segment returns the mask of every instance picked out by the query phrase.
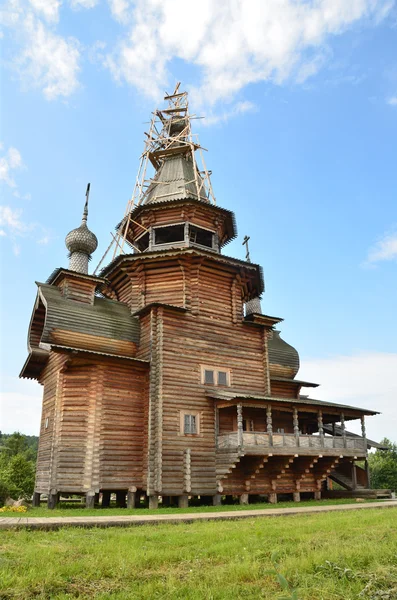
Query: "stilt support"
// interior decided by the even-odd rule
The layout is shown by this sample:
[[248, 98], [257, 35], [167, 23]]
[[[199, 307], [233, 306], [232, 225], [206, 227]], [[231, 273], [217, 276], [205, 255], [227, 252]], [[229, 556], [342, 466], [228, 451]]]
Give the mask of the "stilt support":
[[116, 506], [120, 508], [125, 508], [126, 506], [126, 491], [124, 490], [120, 490], [116, 491]]
[[107, 490], [102, 492], [102, 508], [107, 508], [110, 506], [111, 492]]
[[222, 500], [221, 494], [216, 494], [212, 497], [213, 501], [213, 505], [216, 506], [220, 506], [221, 504], [221, 498]]
[[32, 502], [32, 506], [35, 507], [40, 507], [40, 500], [41, 494], [37, 492], [35, 492], [33, 493]]
[[268, 498], [268, 502], [274, 504], [278, 503], [277, 502], [277, 493], [273, 492], [269, 494]]
[[239, 502], [241, 505], [245, 505], [249, 504], [249, 497], [248, 493], [244, 493], [240, 495]]
[[87, 493], [86, 494], [86, 508], [91, 509], [93, 509], [95, 505], [95, 494], [91, 493], [93, 492], [89, 492]]
[[314, 492], [314, 499], [317, 500], [321, 500], [321, 492], [322, 491], [318, 490]]
[[136, 502], [136, 493], [131, 491], [128, 491], [127, 496], [127, 508], [131, 509], [134, 508], [135, 508]]
[[300, 492], [293, 492], [293, 501], [296, 502], [300, 502]]
[[188, 495], [182, 495], [178, 497], [178, 507], [181, 508], [187, 508], [188, 506]]
[[150, 496], [149, 497], [149, 509], [157, 509], [158, 507], [158, 496], [156, 495], [152, 495]]
[[48, 509], [55, 509], [57, 504], [59, 500], [59, 494], [57, 493], [49, 493], [47, 503]]

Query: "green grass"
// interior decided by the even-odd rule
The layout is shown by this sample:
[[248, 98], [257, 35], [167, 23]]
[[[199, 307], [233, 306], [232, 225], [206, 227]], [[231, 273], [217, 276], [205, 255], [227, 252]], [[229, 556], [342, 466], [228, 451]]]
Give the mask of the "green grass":
[[[286, 508], [295, 508], [298, 506], [308, 506], [306, 507], [342, 504], [350, 504], [356, 501], [353, 499], [332, 499], [316, 501], [312, 500], [303, 501], [298, 504], [291, 502], [280, 502], [276, 505], [267, 503], [261, 503], [246, 505], [233, 504], [218, 506], [194, 506], [184, 509], [166, 507], [162, 507], [154, 510], [145, 508], [129, 509], [112, 507], [103, 509], [100, 507], [93, 509], [86, 509], [80, 502], [72, 503], [61, 503], [58, 509], [49, 510], [46, 506], [41, 506], [37, 508], [30, 508], [26, 514], [16, 513], [0, 513], [0, 517], [14, 517], [18, 518], [26, 516], [31, 517], [50, 517], [97, 516], [138, 515], [142, 516], [148, 514], [175, 514], [205, 512], [216, 512], [228, 510], [235, 511], [261, 509]], [[364, 502], [373, 502], [376, 500], [367, 500]]]
[[280, 570], [297, 590], [299, 600], [395, 600], [397, 596], [397, 507], [373, 510], [293, 516], [282, 518], [257, 518], [240, 521], [200, 522], [174, 525], [166, 524], [128, 528], [90, 529], [68, 528], [50, 532], [22, 530], [1, 532], [1, 569], [0, 600], [64, 600], [68, 599], [127, 600], [135, 599], [192, 600], [278, 599], [284, 595], [274, 575], [269, 573], [272, 552], [278, 551]]

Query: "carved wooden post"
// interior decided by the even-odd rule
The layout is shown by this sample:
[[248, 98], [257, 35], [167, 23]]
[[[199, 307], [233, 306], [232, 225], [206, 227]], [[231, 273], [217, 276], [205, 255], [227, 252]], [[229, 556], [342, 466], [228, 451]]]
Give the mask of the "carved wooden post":
[[321, 446], [324, 446], [324, 436], [323, 421], [323, 417], [322, 412], [320, 409], [318, 412], [318, 429], [320, 438], [320, 442]]
[[369, 464], [367, 459], [365, 459], [365, 468], [367, 479], [367, 488], [370, 489], [371, 487], [371, 482], [370, 475]]
[[341, 426], [343, 442], [343, 447], [346, 447], [346, 438], [345, 423], [345, 419], [343, 411], [341, 414]]
[[273, 437], [272, 418], [272, 414], [271, 405], [267, 405], [266, 414], [267, 432], [269, 435], [269, 446], [273, 446]]
[[367, 450], [366, 433], [365, 421], [365, 417], [363, 414], [361, 417], [361, 428], [362, 436], [364, 440], [365, 443], [364, 450]]
[[243, 423], [242, 404], [240, 403], [238, 404], [237, 405], [237, 439], [238, 447], [242, 449], [243, 443]]
[[294, 407], [293, 410], [293, 427], [296, 441], [296, 445], [299, 446], [299, 426], [298, 411], [296, 407]]

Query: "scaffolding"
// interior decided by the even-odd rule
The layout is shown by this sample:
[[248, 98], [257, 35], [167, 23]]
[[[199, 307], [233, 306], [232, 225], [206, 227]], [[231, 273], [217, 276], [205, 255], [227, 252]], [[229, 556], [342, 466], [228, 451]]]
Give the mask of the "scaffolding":
[[132, 195], [127, 204], [123, 220], [112, 238], [110, 244], [94, 272], [95, 275], [99, 268], [113, 247], [112, 260], [120, 254], [125, 253], [125, 243], [136, 252], [140, 250], [127, 237], [132, 218], [132, 212], [139, 206], [144, 204], [149, 191], [153, 192], [159, 183], [165, 184], [156, 177], [164, 161], [174, 155], [183, 154], [187, 160], [191, 161], [193, 167], [194, 179], [185, 184], [194, 184], [192, 195], [196, 196], [198, 200], [205, 200], [211, 203], [216, 204], [210, 178], [212, 172], [207, 170], [203, 153], [205, 149], [200, 145], [198, 135], [191, 132], [191, 120], [198, 117], [189, 114], [188, 92], [179, 92], [180, 82], [176, 86], [173, 93], [165, 95], [164, 100], [168, 103], [167, 107], [161, 110], [157, 109], [152, 113], [149, 130], [145, 135], [144, 148], [140, 158], [139, 166]]

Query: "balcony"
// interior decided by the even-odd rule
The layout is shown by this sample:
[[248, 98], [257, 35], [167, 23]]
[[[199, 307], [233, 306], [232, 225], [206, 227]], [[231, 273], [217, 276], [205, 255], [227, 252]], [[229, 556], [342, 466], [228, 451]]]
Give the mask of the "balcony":
[[287, 434], [259, 432], [231, 432], [218, 434], [217, 439], [217, 448], [234, 450], [239, 449], [246, 455], [251, 454], [255, 455], [264, 454], [287, 454], [312, 455], [316, 454], [354, 456], [359, 455], [365, 457], [367, 448], [367, 443], [366, 439], [358, 437], [340, 436], [324, 436], [304, 434]]

